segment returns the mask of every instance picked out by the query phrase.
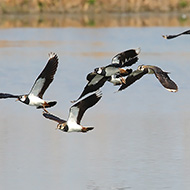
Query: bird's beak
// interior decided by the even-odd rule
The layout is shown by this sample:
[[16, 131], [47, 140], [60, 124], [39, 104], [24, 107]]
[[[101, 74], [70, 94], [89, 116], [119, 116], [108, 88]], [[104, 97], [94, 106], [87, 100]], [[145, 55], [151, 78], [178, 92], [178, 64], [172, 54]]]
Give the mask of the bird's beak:
[[19, 101], [18, 97], [15, 101], [15, 102]]
[[61, 124], [57, 124], [57, 128], [56, 126], [55, 130], [59, 129], [59, 125]]

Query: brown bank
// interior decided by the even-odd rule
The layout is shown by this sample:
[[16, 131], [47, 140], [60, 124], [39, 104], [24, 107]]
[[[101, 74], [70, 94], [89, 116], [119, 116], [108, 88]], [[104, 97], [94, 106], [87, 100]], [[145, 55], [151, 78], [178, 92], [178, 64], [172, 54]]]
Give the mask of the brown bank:
[[71, 1], [65, 0], [12, 0], [2, 0], [0, 3], [0, 13], [46, 13], [51, 12], [62, 13], [66, 13], [70, 12], [71, 13], [75, 12], [90, 13], [95, 12], [93, 13], [108, 12], [148, 12], [166, 12], [179, 11], [186, 12], [190, 11], [190, 0], [166, 0], [168, 1], [162, 0], [106, 0], [75, 0]]

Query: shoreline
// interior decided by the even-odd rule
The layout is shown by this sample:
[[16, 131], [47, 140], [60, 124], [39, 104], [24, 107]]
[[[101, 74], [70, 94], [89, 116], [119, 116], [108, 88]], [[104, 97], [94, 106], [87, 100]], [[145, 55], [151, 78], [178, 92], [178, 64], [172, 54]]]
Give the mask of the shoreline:
[[51, 14], [10, 14], [1, 16], [0, 24], [0, 28], [6, 28], [29, 27], [36, 27], [40, 28], [51, 27], [139, 27], [160, 26], [167, 27], [167, 26], [171, 27], [184, 26], [190, 26], [190, 14], [183, 14], [175, 12], [176, 13], [131, 13], [127, 14], [125, 13], [121, 14], [115, 13], [110, 14], [106, 13], [96, 14]]

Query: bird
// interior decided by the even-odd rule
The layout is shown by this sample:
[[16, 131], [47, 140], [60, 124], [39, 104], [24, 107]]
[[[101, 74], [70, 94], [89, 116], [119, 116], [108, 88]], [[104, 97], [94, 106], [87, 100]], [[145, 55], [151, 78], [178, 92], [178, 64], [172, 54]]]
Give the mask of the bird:
[[28, 94], [20, 95], [15, 95], [7, 93], [0, 93], [0, 99], [11, 98], [17, 98], [17, 100], [27, 105], [32, 106], [36, 106], [37, 109], [42, 108], [47, 111], [46, 108], [48, 108], [53, 106], [58, 102], [54, 101], [47, 101], [43, 100], [43, 95], [53, 80], [54, 78], [54, 76], [57, 70], [58, 64], [58, 58], [57, 54], [51, 52], [50, 54], [49, 52], [49, 58], [47, 63], [45, 67], [39, 75], [35, 81], [29, 93]]
[[188, 31], [185, 31], [181, 33], [174, 35], [162, 35], [163, 38], [168, 39], [172, 39], [182, 35], [185, 35], [190, 34], [190, 30], [186, 30]]
[[64, 132], [80, 132], [85, 133], [89, 131], [94, 129], [94, 127], [92, 126], [82, 126], [80, 123], [82, 118], [84, 114], [87, 109], [93, 106], [100, 100], [102, 96], [102, 92], [100, 91], [95, 91], [97, 92], [93, 94], [78, 102], [69, 108], [69, 115], [67, 120], [61, 119], [58, 117], [48, 112], [43, 112], [43, 116], [48, 119], [52, 120], [58, 123], [57, 128], [58, 129]]
[[89, 73], [86, 77], [86, 79], [88, 82], [84, 88], [81, 94], [76, 100], [72, 100], [71, 103], [75, 103], [76, 102], [83, 97], [89, 93], [94, 92], [101, 88], [105, 83], [107, 81], [113, 83], [114, 85], [118, 85], [124, 83], [122, 82], [126, 82], [125, 81], [123, 77], [131, 73], [132, 71], [132, 69], [127, 69], [125, 70], [127, 71], [122, 74], [118, 74], [112, 75], [108, 77], [101, 75], [98, 74], [94, 72]]
[[130, 66], [134, 64], [138, 61], [138, 55], [140, 52], [140, 48], [136, 48], [138, 49], [130, 49], [117, 54], [117, 55], [114, 56], [111, 61], [111, 64], [108, 65], [104, 67], [99, 67], [94, 69], [94, 72], [98, 74], [106, 77], [110, 77], [111, 75], [118, 74], [125, 74], [126, 70], [121, 68], [124, 68], [122, 67]]
[[134, 71], [126, 77], [125, 84], [122, 84], [118, 90], [119, 91], [123, 90], [132, 84], [137, 80], [138, 80], [144, 76], [146, 74], [155, 74], [156, 77], [159, 81], [166, 89], [167, 90], [171, 92], [176, 92], [178, 91], [178, 87], [176, 83], [172, 80], [171, 80], [169, 76], [168, 77], [169, 72], [166, 72], [164, 71], [160, 68], [156, 66], [148, 65], [139, 65], [137, 69], [137, 70]]
[[121, 82], [124, 82], [123, 76], [127, 76], [133, 70], [129, 69], [122, 69], [122, 67], [134, 65], [138, 60], [138, 54], [139, 54], [141, 50], [140, 48], [135, 48], [137, 49], [130, 49], [117, 54], [111, 59], [111, 64], [108, 65], [104, 67], [99, 67], [94, 69], [94, 71], [89, 73], [86, 78], [88, 82], [84, 88], [84, 89], [81, 94], [76, 100], [72, 100], [71, 102], [73, 103], [77, 101], [87, 94], [95, 91], [102, 87], [105, 83], [107, 80], [115, 85], [118, 84], [118, 85], [123, 83]]

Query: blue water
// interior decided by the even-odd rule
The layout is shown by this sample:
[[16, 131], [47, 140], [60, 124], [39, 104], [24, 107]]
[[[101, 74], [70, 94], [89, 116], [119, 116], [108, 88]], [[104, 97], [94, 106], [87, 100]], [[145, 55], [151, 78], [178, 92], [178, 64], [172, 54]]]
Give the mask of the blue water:
[[0, 122], [0, 189], [7, 190], [35, 189], [43, 190], [52, 189], [61, 190], [65, 189], [90, 190], [123, 190], [127, 189], [140, 190], [166, 189], [177, 190], [188, 190], [190, 185], [190, 146], [190, 127], [189, 112], [190, 102], [189, 97], [190, 89], [189, 84], [190, 36], [183, 36], [174, 40], [166, 40], [161, 37], [162, 34], [174, 34], [185, 30], [188, 28], [172, 27], [151, 27], [137, 28], [126, 27], [122, 28], [52, 28], [42, 29], [34, 28], [0, 29], [0, 91], [16, 94], [28, 93], [36, 78], [47, 62], [49, 52], [56, 52], [60, 58], [59, 67], [54, 80], [43, 97], [48, 100], [57, 100], [58, 104], [49, 111], [67, 120], [68, 110], [71, 105], [70, 101], [77, 98], [86, 84], [86, 75], [96, 67], [107, 65], [115, 54], [127, 49], [141, 47], [140, 59], [138, 63], [131, 68], [136, 69], [139, 64], [157, 65], [166, 71], [170, 71], [170, 77], [179, 85], [179, 92], [171, 93], [163, 88], [154, 75], [145, 76], [123, 92], [113, 93], [118, 89], [107, 82], [102, 89], [103, 97], [98, 104], [86, 112], [81, 124], [95, 126], [94, 130], [86, 134], [75, 133], [69, 134], [55, 130], [57, 124], [42, 117], [42, 111], [22, 104], [10, 99], [0, 101], [1, 112]]

